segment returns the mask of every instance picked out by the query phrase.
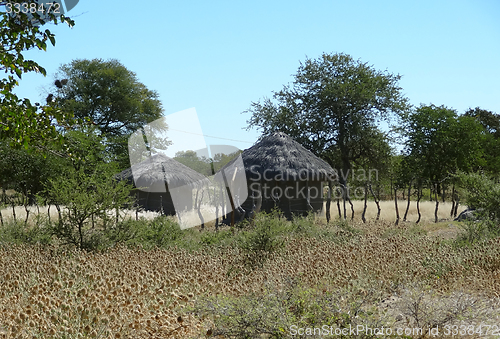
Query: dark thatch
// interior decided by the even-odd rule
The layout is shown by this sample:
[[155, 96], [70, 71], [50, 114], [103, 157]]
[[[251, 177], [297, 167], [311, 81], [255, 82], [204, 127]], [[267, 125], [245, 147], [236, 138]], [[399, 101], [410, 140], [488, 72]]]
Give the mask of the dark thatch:
[[[160, 184], [164, 186], [168, 183], [167, 189], [171, 189], [187, 185], [197, 187], [203, 184], [207, 179], [205, 176], [199, 173], [171, 158], [162, 154], [157, 154], [137, 164], [132, 167], [125, 170], [116, 175], [116, 179], [127, 180], [138, 187], [146, 187], [153, 191], [155, 186]], [[165, 190], [164, 188], [159, 190]]]
[[154, 211], [162, 211], [166, 214], [174, 215], [176, 211], [170, 193], [170, 189], [179, 188], [184, 200], [181, 204], [183, 209], [191, 209], [193, 205], [192, 200], [192, 189], [202, 187], [208, 180], [205, 176], [174, 160], [162, 154], [157, 154], [115, 175], [115, 178], [119, 180], [126, 180], [132, 184], [137, 188], [133, 193], [137, 198], [139, 206], [147, 210]]
[[[253, 181], [271, 178], [277, 181], [326, 181], [331, 180], [335, 181], [337, 178], [337, 172], [325, 161], [316, 156], [286, 134], [282, 132], [276, 132], [268, 136], [263, 137], [260, 142], [245, 150], [241, 154], [245, 168], [247, 179]], [[231, 166], [234, 160], [224, 167], [225, 168]]]
[[[319, 211], [323, 205], [323, 183], [327, 181], [338, 181], [337, 173], [331, 166], [284, 133], [277, 132], [264, 137], [260, 141], [250, 148], [243, 151], [241, 155], [247, 180], [249, 197], [241, 205], [245, 211], [254, 210], [256, 203], [256, 196], [262, 197], [261, 210], [269, 212], [276, 207], [282, 210], [288, 219], [295, 215], [304, 215], [311, 211]], [[231, 178], [231, 173], [234, 169], [236, 159], [222, 168], [226, 171], [226, 177]]]

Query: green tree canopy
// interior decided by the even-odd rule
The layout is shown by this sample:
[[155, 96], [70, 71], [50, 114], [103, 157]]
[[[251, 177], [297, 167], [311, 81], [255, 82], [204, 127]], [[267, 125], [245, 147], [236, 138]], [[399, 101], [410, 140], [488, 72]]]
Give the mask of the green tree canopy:
[[157, 92], [149, 90], [145, 85], [138, 81], [136, 74], [128, 69], [117, 60], [113, 59], [106, 61], [100, 59], [84, 60], [76, 60], [61, 66], [57, 75], [58, 79], [67, 79], [64, 85], [55, 83], [55, 98], [63, 108], [73, 112], [76, 118], [88, 118], [107, 136], [117, 136], [128, 135], [146, 124], [162, 117], [163, 110]]
[[[58, 17], [50, 13], [45, 15], [44, 20], [36, 13], [29, 16], [21, 12], [14, 16], [9, 9], [8, 2], [0, 2], [0, 69], [6, 73], [0, 80], [0, 139], [8, 139], [12, 145], [24, 145], [27, 149], [30, 143], [40, 144], [58, 136], [54, 123], [63, 124], [68, 123], [70, 115], [52, 106], [41, 106], [37, 104], [33, 104], [27, 99], [20, 99], [13, 92], [14, 88], [18, 85], [23, 73], [34, 72], [46, 75], [45, 69], [35, 61], [25, 59], [23, 53], [31, 49], [46, 50], [48, 41], [55, 46], [55, 37], [48, 29], [44, 30], [40, 27], [49, 22], [56, 24], [67, 23], [70, 27], [75, 24], [71, 19], [62, 15]], [[35, 1], [23, 0], [11, 0], [9, 4], [20, 3], [36, 3]]]
[[465, 116], [475, 118], [484, 128], [484, 137], [482, 146], [483, 150], [484, 160], [483, 169], [495, 176], [499, 177], [500, 173], [500, 115], [477, 107], [474, 109], [469, 109], [465, 114]]
[[438, 107], [434, 105], [422, 105], [405, 117], [403, 126], [407, 139], [404, 152], [407, 157], [405, 163], [409, 171], [414, 173], [417, 177], [426, 179], [434, 183], [441, 182], [451, 174], [461, 171], [469, 172], [481, 165], [482, 153], [482, 134], [483, 128], [479, 122], [469, 116], [459, 116], [455, 110], [442, 106]]
[[210, 160], [203, 156], [200, 157], [195, 151], [191, 150], [185, 151], [180, 151], [176, 153], [173, 159], [194, 170], [199, 173], [203, 174], [206, 176], [212, 175], [211, 165], [210, 164]]
[[319, 156], [329, 162], [331, 166], [346, 173], [351, 169], [353, 161], [365, 156], [371, 157], [370, 147], [374, 144], [366, 140], [374, 137], [378, 119], [389, 118], [393, 113], [400, 114], [408, 108], [407, 100], [403, 95], [398, 84], [400, 76], [377, 70], [368, 64], [354, 59], [348, 54], [324, 54], [316, 60], [308, 59], [301, 63], [293, 83], [286, 86], [280, 91], [273, 94], [273, 99], [265, 98], [261, 101], [251, 103], [251, 107], [247, 112], [253, 114], [248, 122], [250, 127], [262, 128], [264, 135], [279, 130], [289, 135]]
[[[161, 118], [163, 114], [163, 109], [157, 92], [149, 90], [143, 83], [139, 82], [135, 73], [129, 70], [117, 60], [113, 59], [106, 61], [100, 59], [86, 60], [74, 60], [60, 67], [53, 90], [54, 94], [54, 100], [63, 110], [73, 112], [75, 117], [83, 120], [88, 119], [97, 127], [105, 138], [108, 150], [112, 157], [121, 162], [123, 168], [128, 166], [128, 153], [127, 140], [132, 133], [145, 125]], [[154, 125], [155, 130], [149, 133], [154, 136], [158, 136], [168, 129], [166, 125], [157, 121]], [[166, 148], [168, 144], [166, 138], [159, 137], [154, 143], [158, 148]]]

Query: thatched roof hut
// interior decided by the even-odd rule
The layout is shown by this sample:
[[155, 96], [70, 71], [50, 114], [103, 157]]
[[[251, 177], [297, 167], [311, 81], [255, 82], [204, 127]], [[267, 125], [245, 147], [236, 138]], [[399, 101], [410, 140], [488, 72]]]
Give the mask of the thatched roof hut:
[[[286, 134], [281, 132], [276, 132], [263, 138], [253, 146], [245, 150], [241, 154], [247, 181], [249, 197], [241, 206], [247, 211], [253, 208], [257, 195], [261, 193], [262, 199], [261, 210], [269, 211], [276, 206], [280, 208], [288, 218], [298, 214], [303, 215], [311, 211], [319, 211], [323, 205], [323, 183], [329, 180], [336, 181], [337, 177], [335, 170], [327, 163], [305, 148]], [[228, 168], [233, 164], [230, 163], [223, 168]]]
[[157, 154], [119, 173], [115, 177], [120, 180], [127, 180], [137, 188], [134, 193], [137, 197], [139, 206], [146, 210], [155, 211], [162, 211], [166, 214], [175, 215], [176, 210], [170, 192], [176, 190], [176, 197], [175, 206], [181, 210], [191, 209], [193, 205], [192, 192], [193, 188], [200, 187], [205, 183], [206, 177], [169, 157], [162, 154]]

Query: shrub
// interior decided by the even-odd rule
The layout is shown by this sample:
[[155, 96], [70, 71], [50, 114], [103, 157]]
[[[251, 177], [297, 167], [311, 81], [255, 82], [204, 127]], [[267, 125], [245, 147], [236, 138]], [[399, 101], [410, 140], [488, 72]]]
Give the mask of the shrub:
[[461, 185], [465, 190], [465, 195], [468, 206], [473, 208], [484, 211], [484, 215], [491, 220], [498, 222], [500, 219], [500, 185], [483, 174], [475, 173], [462, 173], [457, 176]]
[[132, 200], [130, 193], [131, 186], [123, 181], [118, 182], [113, 178], [114, 168], [103, 164], [97, 164], [90, 173], [83, 170], [68, 169], [67, 173], [55, 180], [50, 180], [50, 184], [46, 189], [46, 194], [55, 204], [65, 206], [59, 221], [53, 224], [52, 230], [54, 235], [61, 239], [64, 243], [74, 245], [81, 249], [93, 250], [106, 245], [110, 238], [120, 239], [120, 235], [129, 225], [119, 223], [120, 215], [110, 215], [109, 211], [119, 210], [122, 206], [131, 204]]
[[277, 210], [275, 210], [269, 214], [263, 212], [258, 214], [255, 218], [253, 224], [248, 225], [246, 229], [240, 234], [238, 243], [240, 248], [244, 251], [247, 261], [252, 265], [262, 265], [267, 258], [273, 253], [284, 247], [284, 240], [280, 238], [280, 234], [284, 229], [287, 221], [282, 218]]
[[30, 226], [25, 223], [18, 220], [17, 221], [12, 219], [4, 223], [2, 227], [0, 227], [0, 242], [20, 244], [22, 243], [35, 244], [37, 243], [42, 244], [48, 244], [52, 242], [52, 238], [48, 221], [44, 218], [38, 215], [34, 226]]
[[485, 316], [490, 316], [486, 311], [487, 305], [478, 298], [468, 294], [458, 291], [446, 295], [442, 295], [431, 290], [423, 287], [418, 284], [404, 290], [400, 298], [396, 304], [396, 308], [400, 311], [405, 320], [405, 325], [409, 328], [418, 328], [424, 330], [420, 333], [413, 336], [417, 338], [423, 338], [428, 336], [429, 330], [439, 328], [440, 334], [444, 333], [445, 329], [454, 325], [462, 325], [454, 328], [464, 329], [462, 327], [469, 328], [466, 326], [471, 324], [464, 321], [472, 321], [476, 323], [483, 321], [488, 320]]
[[144, 220], [140, 221], [140, 232], [138, 241], [145, 247], [152, 247], [165, 248], [174, 244], [181, 240], [184, 236], [186, 232], [180, 229], [180, 226], [171, 217], [163, 216], [159, 216], [150, 221]]
[[455, 240], [455, 245], [459, 247], [464, 246], [469, 246], [475, 243], [481, 242], [493, 238], [500, 236], [500, 229], [495, 221], [487, 219], [473, 221], [475, 220], [465, 220], [458, 225], [462, 228], [462, 231]]
[[[268, 286], [263, 294], [254, 294], [237, 297], [229, 296], [212, 296], [198, 299], [194, 306], [188, 310], [201, 318], [210, 318], [213, 327], [211, 331], [213, 336], [221, 336], [225, 338], [286, 338], [295, 337], [294, 330], [301, 328], [320, 329], [325, 325], [330, 329], [347, 329], [359, 326], [374, 328], [380, 328], [384, 323], [385, 315], [366, 305], [372, 303], [374, 295], [369, 293], [359, 294], [360, 290], [336, 289], [331, 291], [303, 287], [296, 279], [289, 279], [283, 290], [279, 290], [272, 286]], [[352, 336], [339, 334], [339, 338], [373, 338], [378, 337], [373, 333], [368, 332]], [[312, 335], [307, 335], [308, 338], [321, 338], [325, 335], [317, 332]]]

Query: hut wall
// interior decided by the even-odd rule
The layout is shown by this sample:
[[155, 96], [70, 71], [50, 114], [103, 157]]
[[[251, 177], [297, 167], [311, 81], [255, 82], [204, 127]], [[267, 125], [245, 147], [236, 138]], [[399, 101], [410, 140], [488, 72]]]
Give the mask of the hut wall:
[[175, 210], [173, 202], [169, 192], [164, 193], [152, 192], [138, 191], [138, 205], [148, 211], [152, 211], [159, 212], [163, 209], [164, 214], [169, 215], [175, 215]]
[[[298, 181], [289, 181], [287, 182], [272, 182], [266, 183], [267, 188], [262, 187], [262, 204], [261, 211], [270, 212], [273, 208], [278, 207], [289, 220], [295, 215], [306, 215], [311, 211], [317, 212], [321, 210], [323, 206], [323, 186], [322, 182], [316, 181], [312, 182]], [[249, 182], [249, 196], [242, 206], [247, 211], [252, 209], [254, 202], [252, 196], [252, 187], [255, 188], [257, 186], [251, 186], [253, 182]], [[274, 192], [275, 199], [271, 198]], [[309, 194], [309, 205], [307, 200]]]

